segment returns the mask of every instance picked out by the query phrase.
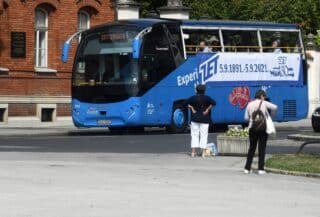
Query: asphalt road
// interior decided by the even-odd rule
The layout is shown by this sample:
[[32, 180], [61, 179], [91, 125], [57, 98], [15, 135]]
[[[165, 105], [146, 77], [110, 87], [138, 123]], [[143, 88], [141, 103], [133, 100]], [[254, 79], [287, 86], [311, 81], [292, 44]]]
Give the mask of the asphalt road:
[[[190, 136], [188, 133], [182, 134], [166, 134], [163, 130], [152, 131], [148, 131], [144, 133], [137, 134], [117, 135], [112, 135], [107, 131], [100, 131], [97, 133], [76, 133], [74, 132], [64, 136], [45, 136], [41, 135], [0, 137], [0, 152], [56, 152], [77, 153], [81, 152], [96, 153], [183, 153], [187, 154], [190, 150]], [[286, 139], [288, 134], [294, 134], [299, 132], [299, 128], [294, 130], [284, 130], [278, 131], [276, 137], [271, 137], [268, 142], [267, 154], [282, 153], [293, 153], [297, 151], [301, 142], [298, 142]], [[311, 145], [305, 148], [306, 151], [320, 152], [320, 145]], [[209, 136], [208, 142], [216, 142], [217, 133], [210, 133]]]
[[[62, 136], [13, 136], [0, 138], [0, 216], [13, 217], [143, 217], [209, 217], [213, 216], [230, 217], [248, 217], [252, 216], [267, 217], [289, 216], [294, 217], [319, 217], [320, 185], [319, 179], [275, 174], [258, 175], [254, 173], [246, 176], [242, 171], [244, 164], [245, 157], [226, 157], [222, 156], [203, 159], [201, 157], [193, 158], [188, 157], [190, 134], [180, 134], [172, 135], [161, 132], [147, 132], [146, 134], [113, 136], [106, 133]], [[293, 152], [298, 149], [299, 143], [286, 140], [286, 135], [294, 132], [285, 130], [278, 132], [278, 137], [269, 141], [268, 152]], [[217, 134], [209, 134], [209, 141], [215, 141]], [[309, 147], [315, 149], [319, 151], [318, 147]]]

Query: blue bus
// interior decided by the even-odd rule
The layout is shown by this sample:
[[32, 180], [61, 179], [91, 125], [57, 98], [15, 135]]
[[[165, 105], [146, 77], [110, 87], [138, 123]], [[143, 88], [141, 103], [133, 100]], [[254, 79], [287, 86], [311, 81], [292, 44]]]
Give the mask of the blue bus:
[[245, 124], [244, 117], [244, 110], [248, 102], [254, 98], [255, 90], [264, 89], [271, 101], [279, 106], [278, 114], [273, 119], [278, 122], [299, 120], [306, 117], [308, 109], [307, 76], [305, 53], [300, 29], [298, 25], [260, 22], [201, 20], [137, 19], [112, 22], [98, 26], [82, 32], [77, 32], [65, 42], [62, 55], [62, 61], [67, 63], [69, 47], [75, 38], [81, 38], [78, 45], [73, 65], [72, 76], [72, 116], [75, 127], [108, 127], [111, 132], [120, 132], [128, 128], [137, 129], [149, 126], [165, 127], [169, 132], [182, 132], [186, 130], [189, 122], [188, 110], [184, 104], [185, 99], [195, 94], [195, 85], [200, 84], [206, 84], [206, 93], [218, 102], [211, 115], [214, 124]]

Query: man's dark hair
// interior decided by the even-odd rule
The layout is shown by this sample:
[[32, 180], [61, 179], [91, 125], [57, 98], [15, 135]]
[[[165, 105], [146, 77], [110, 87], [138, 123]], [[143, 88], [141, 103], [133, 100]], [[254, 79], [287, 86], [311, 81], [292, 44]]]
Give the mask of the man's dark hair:
[[265, 91], [260, 89], [261, 90], [256, 91], [255, 96], [256, 99], [260, 99], [262, 95], [263, 96], [266, 97], [266, 95]]
[[198, 94], [204, 94], [205, 92], [205, 85], [200, 84], [196, 86], [196, 90]]

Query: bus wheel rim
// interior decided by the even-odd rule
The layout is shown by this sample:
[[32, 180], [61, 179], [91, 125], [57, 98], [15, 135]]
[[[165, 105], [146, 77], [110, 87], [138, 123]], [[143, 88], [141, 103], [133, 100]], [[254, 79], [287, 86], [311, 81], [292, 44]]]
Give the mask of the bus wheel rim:
[[182, 110], [180, 109], [176, 109], [174, 112], [173, 117], [173, 121], [174, 125], [178, 127], [182, 127], [184, 123], [185, 119], [184, 121], [184, 114]]

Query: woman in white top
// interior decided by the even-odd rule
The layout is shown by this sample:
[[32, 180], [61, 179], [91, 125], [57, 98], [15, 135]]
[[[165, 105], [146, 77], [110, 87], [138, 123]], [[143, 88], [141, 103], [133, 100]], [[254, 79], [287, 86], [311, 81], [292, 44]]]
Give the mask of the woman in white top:
[[254, 155], [254, 154], [258, 143], [259, 160], [258, 161], [258, 173], [261, 174], [265, 174], [264, 165], [265, 157], [265, 153], [268, 135], [265, 131], [257, 132], [253, 131], [251, 127], [252, 127], [252, 115], [254, 111], [258, 110], [260, 103], [261, 103], [260, 109], [264, 115], [264, 116], [269, 115], [268, 110], [270, 110], [272, 115], [276, 113], [277, 109], [277, 105], [271, 103], [267, 101], [265, 101], [266, 97], [266, 93], [262, 90], [258, 90], [255, 95], [255, 100], [249, 102], [246, 108], [245, 115], [245, 119], [249, 121], [249, 134], [250, 146], [248, 151], [247, 160], [245, 166], [244, 172], [247, 174], [251, 172], [251, 166]]
[[280, 41], [278, 40], [276, 40], [272, 42], [272, 50], [273, 48], [272, 52], [277, 53], [282, 53], [282, 51], [280, 47], [279, 49]]

